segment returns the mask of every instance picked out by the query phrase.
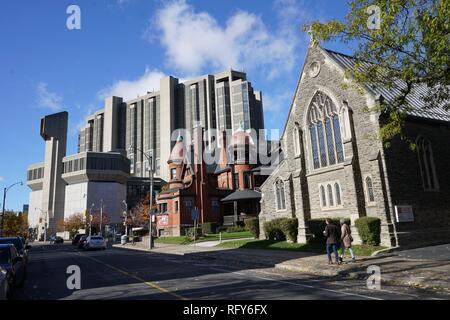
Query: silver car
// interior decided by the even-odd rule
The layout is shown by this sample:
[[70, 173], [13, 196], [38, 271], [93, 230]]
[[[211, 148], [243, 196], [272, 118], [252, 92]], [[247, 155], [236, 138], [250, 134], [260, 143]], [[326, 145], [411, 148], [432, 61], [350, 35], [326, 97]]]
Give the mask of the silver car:
[[88, 250], [91, 249], [100, 249], [105, 250], [106, 248], [106, 243], [105, 239], [101, 236], [88, 236], [84, 245], [84, 249]]

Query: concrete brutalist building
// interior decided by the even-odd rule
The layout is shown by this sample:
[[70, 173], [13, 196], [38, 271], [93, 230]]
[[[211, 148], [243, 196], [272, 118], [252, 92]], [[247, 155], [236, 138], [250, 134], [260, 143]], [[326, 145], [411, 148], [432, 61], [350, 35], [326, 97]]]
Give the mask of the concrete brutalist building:
[[[381, 245], [387, 246], [424, 244], [450, 241], [450, 113], [440, 108], [427, 108], [421, 97], [427, 88], [416, 87], [408, 100], [409, 104], [404, 132], [416, 142], [417, 150], [413, 151], [406, 143], [395, 137], [389, 148], [384, 148], [377, 136], [385, 118], [375, 107], [381, 103], [389, 104], [399, 92], [397, 88], [389, 89], [371, 86], [361, 87], [361, 91], [343, 88], [345, 70], [354, 68], [355, 59], [349, 56], [321, 48], [317, 45], [310, 45], [295, 93], [281, 140], [283, 159], [262, 186], [260, 222], [261, 230], [265, 221], [280, 217], [297, 217], [299, 221], [298, 242], [304, 243], [309, 235], [305, 221], [309, 219], [330, 217], [350, 218], [353, 226], [356, 219], [362, 216], [373, 216], [381, 219]], [[360, 241], [355, 226], [352, 230], [356, 243]]]
[[126, 101], [119, 97], [106, 98], [104, 107], [87, 118], [86, 123], [79, 132], [78, 145], [78, 154], [66, 156], [66, 144], [68, 113], [64, 112], [43, 117], [41, 127], [41, 135], [46, 143], [45, 162], [31, 165], [28, 169], [27, 183], [31, 190], [29, 200], [29, 226], [38, 228], [39, 237], [43, 234], [45, 219], [48, 214], [48, 227], [47, 234], [55, 234], [57, 222], [75, 213], [93, 210], [97, 212], [102, 202], [104, 211], [108, 213], [110, 223], [120, 223], [124, 209], [122, 200], [126, 200], [130, 207], [143, 198], [149, 191], [148, 181], [149, 177], [148, 162], [144, 154], [152, 153], [155, 160], [155, 182], [157, 191], [169, 173], [166, 164], [177, 137], [180, 133], [188, 139], [192, 136], [194, 126], [202, 126], [205, 130], [205, 142], [208, 148], [219, 142], [219, 132], [227, 129], [233, 131], [242, 126], [246, 129], [264, 129], [262, 98], [260, 91], [255, 91], [243, 72], [231, 70], [212, 75], [207, 75], [182, 82], [171, 76], [161, 78], [159, 91], [149, 92], [142, 96]]

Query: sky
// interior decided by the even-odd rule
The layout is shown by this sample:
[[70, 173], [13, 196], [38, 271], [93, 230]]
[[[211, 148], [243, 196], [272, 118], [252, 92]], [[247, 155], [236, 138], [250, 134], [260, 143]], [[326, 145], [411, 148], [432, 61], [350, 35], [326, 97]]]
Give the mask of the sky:
[[[0, 6], [0, 155], [0, 189], [19, 181], [24, 181], [24, 186], [16, 185], [7, 192], [6, 208], [19, 211], [28, 203], [29, 188], [25, 185], [27, 166], [44, 160], [44, 143], [39, 134], [40, 117], [60, 111], [69, 111], [69, 121], [67, 155], [77, 152], [77, 129], [82, 125], [86, 116], [101, 108], [105, 97], [115, 95], [131, 98], [159, 88], [159, 79], [166, 74], [182, 79], [232, 69], [245, 71], [254, 88], [262, 91], [266, 128], [282, 130], [288, 113], [309, 41], [309, 36], [300, 29], [308, 21], [337, 19], [342, 20], [349, 8], [344, 0], [176, 0], [170, 1], [154, 0], [2, 0]], [[81, 29], [68, 30], [66, 22], [70, 15], [66, 11], [70, 5], [78, 5], [81, 11]], [[326, 48], [350, 54], [351, 49], [340, 43], [325, 43]]]

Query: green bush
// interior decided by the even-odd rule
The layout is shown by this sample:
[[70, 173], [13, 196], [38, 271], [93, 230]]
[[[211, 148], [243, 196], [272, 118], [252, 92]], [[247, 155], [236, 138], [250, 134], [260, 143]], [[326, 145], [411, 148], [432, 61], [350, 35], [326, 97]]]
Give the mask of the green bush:
[[280, 226], [287, 240], [292, 241], [290, 242], [295, 242], [297, 241], [298, 227], [298, 219], [296, 218], [287, 218], [279, 221], [280, 225]]
[[245, 227], [237, 225], [235, 226], [233, 226], [227, 227], [225, 232], [229, 233], [240, 232], [246, 231]]
[[220, 225], [222, 226], [218, 226], [216, 229], [216, 233], [225, 232], [226, 232], [226, 231], [228, 227], [226, 226]]
[[283, 231], [282, 221], [286, 219], [287, 218], [279, 218], [266, 222], [265, 222], [263, 226], [265, 234], [267, 239], [272, 240], [277, 240], [282, 241], [286, 240], [286, 236]]
[[[323, 243], [327, 240], [326, 239], [323, 234], [324, 229], [325, 231], [326, 221], [325, 223], [326, 218], [321, 218], [317, 219], [311, 219], [306, 221], [306, 225], [308, 228], [309, 233], [313, 236], [309, 239], [309, 242], [316, 243]], [[330, 222], [340, 227], [340, 219], [342, 218], [334, 218], [330, 220], [332, 221]], [[346, 224], [350, 226], [350, 219], [346, 218], [345, 219]]]
[[[195, 228], [193, 227], [189, 228], [186, 228], [185, 233], [186, 236], [190, 238], [193, 238], [194, 236], [194, 232]], [[203, 236], [202, 228], [197, 226], [195, 235], [197, 238]]]
[[356, 220], [355, 223], [359, 235], [364, 245], [365, 244], [378, 246], [380, 244], [381, 222], [380, 218], [370, 217], [361, 217]]
[[244, 220], [246, 230], [250, 232], [255, 238], [259, 238], [260, 231], [259, 228], [259, 219], [256, 217], [252, 218], [249, 218]]
[[201, 227], [202, 229], [203, 234], [215, 234], [217, 231], [217, 223], [211, 222], [206, 222], [208, 223], [203, 223]]

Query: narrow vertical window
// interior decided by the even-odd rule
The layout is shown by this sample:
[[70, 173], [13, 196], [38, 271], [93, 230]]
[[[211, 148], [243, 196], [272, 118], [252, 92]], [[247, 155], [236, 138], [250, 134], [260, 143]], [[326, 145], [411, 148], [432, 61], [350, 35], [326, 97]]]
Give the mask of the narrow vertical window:
[[334, 142], [333, 137], [333, 133], [332, 126], [330, 118], [326, 118], [325, 123], [326, 135], [327, 139], [327, 147], [329, 160], [329, 164], [331, 165], [336, 163], [335, 152]]
[[438, 185], [433, 156], [432, 149], [430, 141], [422, 137], [417, 140], [417, 148], [419, 163], [423, 184], [424, 190], [432, 191], [438, 189]]
[[338, 163], [342, 163], [344, 160], [343, 148], [341, 134], [340, 129], [340, 125], [338, 116], [334, 116], [333, 119], [334, 134], [335, 140], [336, 149], [337, 157], [337, 161]]
[[367, 197], [369, 202], [373, 202], [375, 201], [374, 196], [373, 183], [371, 177], [366, 177], [366, 183]]
[[330, 206], [334, 206], [333, 192], [332, 187], [329, 183], [327, 186], [328, 198], [329, 207]]
[[314, 169], [316, 169], [320, 167], [319, 156], [317, 143], [316, 126], [314, 125], [313, 124], [310, 128], [311, 144], [312, 148], [313, 162]]
[[338, 183], [335, 183], [334, 187], [335, 189], [336, 205], [340, 206], [342, 203], [341, 196], [340, 187]]
[[320, 186], [320, 194], [322, 202], [322, 207], [327, 207], [327, 203], [325, 190], [324, 186]]
[[324, 134], [323, 123], [321, 122], [319, 122], [317, 126], [318, 128], [319, 149], [320, 153], [320, 161], [321, 167], [323, 167], [327, 166], [327, 156], [325, 146], [325, 139]]
[[277, 181], [275, 185], [276, 197], [276, 204], [277, 210], [282, 210], [286, 209], [285, 200], [284, 182], [281, 179]]

